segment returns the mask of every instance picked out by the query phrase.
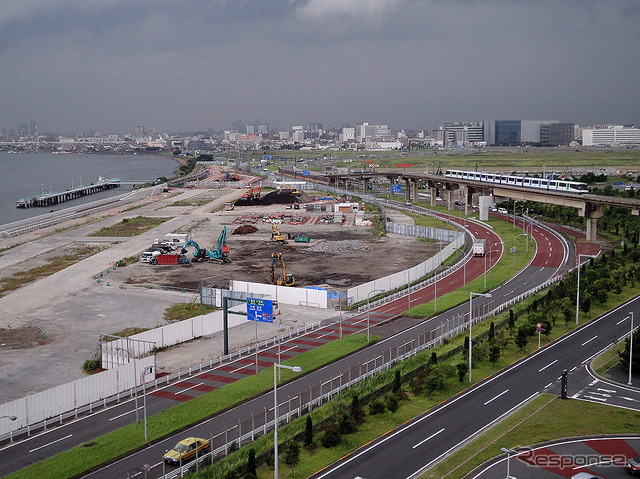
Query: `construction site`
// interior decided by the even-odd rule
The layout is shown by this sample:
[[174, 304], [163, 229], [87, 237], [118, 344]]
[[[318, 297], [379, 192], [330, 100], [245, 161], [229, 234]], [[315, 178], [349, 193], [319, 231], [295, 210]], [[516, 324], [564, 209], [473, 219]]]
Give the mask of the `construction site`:
[[[313, 196], [293, 189], [275, 190], [261, 196], [257, 188], [246, 192], [234, 203], [232, 208], [216, 209], [206, 216], [209, 221], [200, 222], [197, 227], [189, 231], [190, 239], [181, 251], [191, 260], [189, 264], [170, 265], [137, 263], [113, 272], [109, 279], [124, 284], [197, 290], [202, 286], [221, 288], [228, 288], [230, 279], [237, 280], [304, 287], [348, 288], [411, 267], [432, 256], [440, 249], [439, 244], [398, 235], [375, 237], [370, 221], [360, 205], [357, 212], [352, 205], [348, 212], [337, 215], [330, 210], [339, 200], [325, 198], [315, 202]], [[224, 261], [214, 261], [215, 257], [224, 255]], [[287, 282], [286, 276], [293, 278]], [[221, 240], [224, 233], [224, 246]]]

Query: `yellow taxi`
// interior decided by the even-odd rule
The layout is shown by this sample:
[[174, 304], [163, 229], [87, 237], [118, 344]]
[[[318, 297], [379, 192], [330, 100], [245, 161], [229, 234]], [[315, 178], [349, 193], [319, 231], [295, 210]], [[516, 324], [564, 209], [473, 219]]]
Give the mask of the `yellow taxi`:
[[164, 456], [165, 463], [179, 465], [196, 458], [196, 453], [198, 457], [207, 451], [210, 445], [210, 440], [194, 437], [189, 437], [182, 440], [176, 444], [172, 450], [166, 452]]

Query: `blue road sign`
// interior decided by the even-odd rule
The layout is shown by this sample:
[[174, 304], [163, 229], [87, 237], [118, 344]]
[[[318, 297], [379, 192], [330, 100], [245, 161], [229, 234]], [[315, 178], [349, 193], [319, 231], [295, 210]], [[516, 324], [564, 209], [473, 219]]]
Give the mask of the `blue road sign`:
[[262, 322], [273, 323], [273, 307], [272, 300], [261, 299], [257, 298], [247, 298], [247, 316], [248, 320]]
[[394, 193], [401, 192], [401, 185], [397, 184], [399, 185], [392, 185], [392, 192]]
[[303, 175], [306, 176], [310, 176], [310, 170], [306, 169], [308, 170], [303, 170]]

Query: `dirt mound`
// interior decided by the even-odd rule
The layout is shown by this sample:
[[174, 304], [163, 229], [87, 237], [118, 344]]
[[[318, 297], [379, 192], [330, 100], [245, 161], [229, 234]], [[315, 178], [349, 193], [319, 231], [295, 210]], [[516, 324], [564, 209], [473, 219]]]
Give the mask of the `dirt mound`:
[[235, 202], [235, 206], [245, 206], [268, 205], [281, 204], [308, 203], [313, 201], [313, 198], [303, 192], [294, 195], [289, 191], [284, 191], [278, 192], [277, 189], [266, 194], [259, 199], [241, 198]]
[[250, 225], [244, 225], [235, 229], [231, 234], [236, 235], [236, 234], [243, 235], [249, 234], [258, 231], [258, 230], [259, 229], [254, 226]]

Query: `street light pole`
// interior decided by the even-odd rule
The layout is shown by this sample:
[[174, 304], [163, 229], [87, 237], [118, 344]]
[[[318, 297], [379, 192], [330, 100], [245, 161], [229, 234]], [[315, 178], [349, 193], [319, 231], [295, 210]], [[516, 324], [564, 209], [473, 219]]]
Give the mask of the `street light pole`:
[[512, 451], [508, 449], [503, 447], [501, 450], [502, 452], [507, 453], [507, 472], [506, 479], [510, 479], [510, 456]]
[[372, 293], [379, 292], [383, 292], [386, 290], [375, 289], [371, 291], [370, 291], [367, 296], [367, 344], [370, 340], [370, 298]]
[[154, 368], [162, 370], [164, 367], [149, 366], [144, 369], [142, 374], [143, 388], [143, 405], [144, 427], [144, 436], [145, 444], [147, 441], [147, 425], [146, 402], [146, 397], [145, 376], [153, 371]]
[[291, 370], [298, 373], [303, 370], [298, 366], [291, 366], [274, 363], [274, 478], [278, 479], [278, 411], [277, 388], [277, 377], [276, 370], [283, 368]]
[[469, 363], [469, 383], [473, 382], [472, 381], [472, 302], [473, 296], [481, 296], [489, 298], [493, 296], [489, 293], [478, 293], [470, 292], [470, 296], [469, 311], [470, 315], [469, 326], [469, 359], [468, 357]]
[[634, 313], [630, 312], [631, 325], [630, 330], [630, 340], [629, 361], [629, 362], [628, 385], [632, 385], [632, 363], [633, 341], [633, 322], [634, 316], [633, 318]]

